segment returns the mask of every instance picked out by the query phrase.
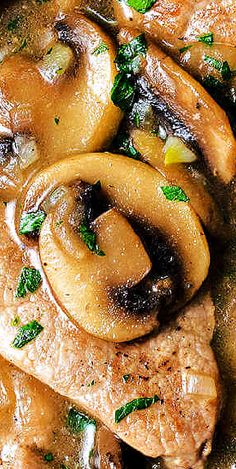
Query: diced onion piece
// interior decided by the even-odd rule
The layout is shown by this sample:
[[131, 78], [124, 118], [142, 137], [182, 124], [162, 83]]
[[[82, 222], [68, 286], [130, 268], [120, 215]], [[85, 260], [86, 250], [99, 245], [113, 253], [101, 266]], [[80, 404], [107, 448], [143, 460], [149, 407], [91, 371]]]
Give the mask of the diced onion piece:
[[196, 154], [189, 149], [183, 142], [180, 138], [172, 136], [169, 136], [166, 141], [163, 151], [165, 156], [165, 165], [175, 164], [182, 163], [189, 163], [194, 162], [197, 158]]
[[68, 189], [65, 187], [64, 186], [60, 186], [60, 187], [56, 189], [46, 198], [42, 204], [42, 209], [47, 213], [53, 208], [62, 197], [64, 197], [66, 192], [68, 192]]
[[38, 64], [39, 70], [43, 78], [51, 82], [57, 79], [67, 71], [71, 64], [73, 59], [73, 53], [70, 47], [61, 43], [57, 43], [51, 48], [47, 52], [42, 59]]
[[18, 157], [19, 166], [21, 169], [25, 169], [31, 165], [39, 159], [39, 156], [36, 142], [34, 138], [30, 136], [26, 135], [18, 135], [15, 137], [14, 146], [14, 151]]
[[214, 378], [208, 375], [200, 374], [192, 372], [184, 372], [182, 376], [182, 388], [185, 395], [189, 395], [194, 396], [201, 399], [212, 400], [217, 399], [217, 392]]

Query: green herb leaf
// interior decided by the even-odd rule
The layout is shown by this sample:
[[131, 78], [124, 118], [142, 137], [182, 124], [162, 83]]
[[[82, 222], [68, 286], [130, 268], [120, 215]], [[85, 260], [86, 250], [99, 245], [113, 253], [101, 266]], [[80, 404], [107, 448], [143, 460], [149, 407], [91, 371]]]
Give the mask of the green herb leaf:
[[111, 98], [114, 104], [121, 109], [121, 110], [126, 111], [130, 109], [133, 103], [135, 94], [135, 84], [133, 78], [129, 76], [122, 72], [117, 75], [116, 75], [114, 83], [111, 92]]
[[18, 327], [20, 323], [20, 318], [21, 317], [17, 316], [13, 319], [12, 318], [11, 325], [13, 327]]
[[210, 89], [216, 91], [222, 89], [224, 85], [223, 84], [222, 82], [221, 82], [216, 78], [212, 75], [209, 75], [205, 77], [203, 81], [204, 86], [205, 86]]
[[117, 55], [115, 61], [119, 70], [128, 73], [138, 73], [141, 63], [141, 57], [146, 57], [147, 47], [146, 39], [144, 34], [141, 34], [126, 44], [121, 45], [118, 49]]
[[174, 186], [174, 185], [172, 186], [162, 186], [161, 189], [167, 200], [174, 201], [181, 201], [185, 202], [189, 201], [189, 199], [187, 195], [185, 193], [179, 186]]
[[191, 48], [192, 48], [192, 45], [187, 45], [179, 49], [179, 51], [181, 54], [187, 51]]
[[96, 239], [96, 235], [89, 226], [86, 220], [84, 220], [81, 224], [79, 230], [82, 239], [90, 251], [94, 252], [96, 255], [101, 256], [105, 256], [105, 253], [101, 250], [97, 244]]
[[198, 42], [204, 43], [210, 46], [212, 46], [214, 41], [213, 33], [210, 32], [210, 33], [205, 34], [201, 36], [197, 37]]
[[20, 277], [16, 293], [17, 298], [21, 297], [25, 297], [28, 292], [30, 293], [34, 293], [38, 288], [42, 280], [40, 272], [37, 269], [33, 268], [23, 267]]
[[8, 31], [11, 32], [15, 32], [19, 25], [20, 21], [21, 18], [18, 16], [8, 22], [7, 27]]
[[47, 462], [52, 462], [54, 459], [54, 457], [52, 453], [48, 453], [44, 455], [44, 460]]
[[19, 52], [26, 48], [27, 46], [27, 41], [28, 40], [24, 39], [21, 44], [17, 51]]
[[36, 3], [40, 5], [41, 5], [50, 1], [51, 0], [36, 0]]
[[60, 119], [60, 118], [56, 116], [55, 118], [54, 116], [54, 121], [56, 125], [59, 125]]
[[138, 398], [133, 400], [121, 407], [115, 411], [115, 423], [118, 423], [127, 416], [131, 413], [137, 410], [140, 410], [145, 409], [149, 407], [153, 404], [159, 401], [160, 399], [157, 395], [153, 395], [155, 396], [151, 398], [146, 397], [144, 398]]
[[67, 423], [73, 433], [78, 433], [84, 431], [87, 426], [90, 425], [94, 425], [96, 428], [96, 421], [92, 419], [86, 415], [77, 410], [74, 406], [69, 411], [67, 419]]
[[204, 61], [206, 62], [220, 72], [223, 80], [228, 80], [231, 78], [232, 74], [229, 65], [227, 61], [223, 61], [223, 62], [207, 55], [204, 56]]
[[104, 53], [109, 50], [109, 47], [105, 42], [101, 41], [97, 48], [91, 53], [96, 56], [97, 56], [103, 53]]
[[119, 134], [116, 140], [115, 144], [119, 152], [131, 158], [139, 160], [141, 156], [141, 154], [136, 149], [133, 144], [132, 140], [127, 134], [123, 133]]
[[38, 234], [43, 223], [46, 217], [46, 216], [45, 212], [39, 210], [36, 212], [26, 213], [22, 215], [20, 222], [19, 234], [23, 235], [32, 234]]
[[129, 381], [130, 375], [131, 374], [125, 374], [124, 376], [123, 374], [123, 379], [124, 383], [127, 383], [128, 379]]
[[12, 341], [12, 346], [16, 348], [21, 348], [25, 346], [25, 345], [33, 340], [42, 332], [43, 328], [36, 320], [33, 320], [33, 321], [25, 325], [24, 325], [19, 329], [17, 334], [13, 342]]
[[131, 7], [133, 8], [140, 13], [144, 14], [145, 13], [149, 10], [150, 10], [156, 1], [157, 0], [127, 0], [127, 4]]
[[69, 466], [62, 464], [60, 465], [60, 469], [70, 469]]

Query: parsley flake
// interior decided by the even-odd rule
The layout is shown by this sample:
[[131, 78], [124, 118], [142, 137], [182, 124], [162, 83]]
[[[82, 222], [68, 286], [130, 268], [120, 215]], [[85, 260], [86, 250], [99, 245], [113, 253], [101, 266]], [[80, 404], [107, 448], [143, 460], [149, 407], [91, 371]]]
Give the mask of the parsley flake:
[[123, 379], [124, 383], [127, 383], [128, 379], [129, 381], [130, 375], [131, 374], [125, 374], [124, 376], [123, 374]]
[[52, 453], [48, 453], [44, 455], [44, 460], [47, 462], [52, 462], [54, 459], [54, 457]]
[[122, 133], [117, 136], [115, 144], [119, 152], [131, 158], [139, 160], [141, 156], [140, 152], [134, 147], [132, 139], [125, 133]]
[[227, 61], [223, 61], [218, 60], [213, 57], [206, 55], [204, 57], [204, 61], [206, 62], [220, 72], [223, 80], [228, 80], [231, 78], [232, 74], [229, 65]]
[[21, 44], [19, 48], [18, 47], [18, 52], [19, 52], [26, 48], [27, 46], [27, 41], [28, 40], [24, 39]]
[[116, 76], [111, 92], [111, 98], [114, 104], [122, 110], [125, 111], [129, 110], [132, 106], [134, 100], [136, 87], [133, 78], [122, 72], [121, 72]]
[[131, 413], [137, 410], [140, 410], [145, 409], [149, 407], [159, 401], [160, 399], [157, 395], [153, 395], [155, 396], [151, 398], [146, 397], [142, 398], [138, 398], [131, 401], [126, 404], [115, 411], [115, 423], [118, 423], [127, 416]]
[[13, 33], [14, 32], [15, 32], [19, 25], [20, 21], [21, 18], [18, 16], [8, 22], [7, 27], [8, 31]]
[[33, 268], [23, 267], [19, 280], [19, 281], [16, 292], [16, 296], [17, 298], [21, 298], [25, 297], [27, 293], [33, 293], [37, 290], [40, 285], [42, 281], [41, 275], [39, 271], [37, 269]]
[[139, 35], [132, 40], [126, 44], [122, 44], [118, 49], [117, 55], [115, 61], [119, 70], [128, 73], [138, 73], [141, 63], [141, 57], [145, 57], [147, 52], [147, 44], [144, 33]]
[[20, 223], [19, 234], [23, 235], [32, 234], [39, 234], [40, 229], [46, 217], [46, 213], [41, 210], [37, 210], [39, 211], [28, 213], [24, 213], [21, 218]]
[[157, 0], [127, 0], [127, 4], [131, 7], [133, 8], [140, 13], [144, 14], [145, 13], [148, 11], [149, 11], [156, 1]]
[[54, 119], [55, 124], [58, 125], [59, 125], [60, 119], [59, 117], [55, 116]]
[[201, 36], [197, 37], [198, 42], [204, 43], [205, 44], [211, 46], [213, 45], [214, 39], [213, 33], [210, 32], [210, 33], [205, 34]]
[[183, 190], [178, 186], [173, 186], [175, 185], [171, 186], [162, 186], [161, 189], [167, 200], [174, 201], [180, 201], [187, 202], [190, 200]]
[[81, 224], [79, 228], [79, 230], [82, 240], [86, 245], [90, 251], [94, 252], [96, 255], [101, 256], [105, 256], [105, 254], [99, 247], [96, 241], [96, 235], [89, 226], [89, 225], [85, 219]]
[[103, 53], [104, 53], [109, 50], [109, 47], [105, 42], [101, 41], [97, 48], [91, 53], [96, 56], [97, 56]]
[[187, 51], [191, 48], [192, 48], [192, 45], [187, 45], [179, 49], [179, 51], [181, 54]]
[[43, 328], [36, 320], [33, 320], [33, 321], [27, 324], [22, 326], [18, 331], [17, 335], [16, 336], [11, 345], [15, 348], [21, 348], [25, 346], [25, 345], [33, 340], [42, 332]]
[[74, 407], [72, 407], [69, 411], [67, 419], [67, 424], [70, 428], [73, 433], [78, 433], [83, 431], [90, 425], [94, 425], [96, 428], [96, 421], [79, 411]]

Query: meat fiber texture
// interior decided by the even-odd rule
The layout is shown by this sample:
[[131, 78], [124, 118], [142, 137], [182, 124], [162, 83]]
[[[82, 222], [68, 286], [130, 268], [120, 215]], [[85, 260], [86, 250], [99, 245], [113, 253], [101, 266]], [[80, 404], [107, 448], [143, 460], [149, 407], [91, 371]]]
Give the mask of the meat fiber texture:
[[[170, 460], [169, 466], [178, 468], [201, 467], [201, 462], [205, 456], [204, 447], [211, 442], [218, 415], [220, 400], [219, 373], [213, 353], [210, 346], [214, 325], [214, 310], [210, 296], [206, 294], [198, 298], [179, 315], [178, 319], [169, 326], [149, 337], [130, 343], [117, 344], [100, 340], [91, 336], [73, 324], [56, 303], [45, 279], [42, 286], [33, 294], [29, 294], [23, 299], [15, 298], [15, 292], [22, 267], [36, 264], [37, 252], [28, 251], [23, 244], [17, 245], [7, 225], [2, 221], [0, 251], [0, 354], [18, 367], [37, 378], [60, 394], [67, 397], [91, 415], [102, 422], [128, 444], [150, 457], [161, 456]], [[214, 378], [219, 396], [213, 400], [201, 398], [185, 393], [183, 389], [184, 376], [190, 371], [195, 374], [206, 375]], [[11, 345], [17, 331], [10, 323], [18, 315], [22, 325], [36, 319], [44, 328], [37, 338], [20, 349], [15, 349]], [[138, 397], [153, 397], [156, 394], [161, 400], [146, 409], [133, 412], [119, 423], [115, 423], [115, 410]], [[4, 204], [0, 205], [0, 217], [4, 221]], [[123, 375], [130, 375], [126, 383]]]

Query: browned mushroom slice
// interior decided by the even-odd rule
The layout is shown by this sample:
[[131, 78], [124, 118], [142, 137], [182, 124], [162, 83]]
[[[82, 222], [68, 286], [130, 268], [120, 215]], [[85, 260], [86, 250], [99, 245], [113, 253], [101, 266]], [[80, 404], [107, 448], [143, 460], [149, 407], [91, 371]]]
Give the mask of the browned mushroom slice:
[[[151, 43], [149, 43], [148, 49], [146, 57], [146, 62], [142, 64], [141, 74], [147, 81], [154, 93], [161, 96], [173, 112], [184, 124], [188, 126], [195, 138], [214, 175], [219, 177], [224, 183], [229, 183], [235, 175], [236, 147], [235, 139], [227, 117], [224, 112], [197, 81], [196, 81], [174, 62], [173, 60]], [[133, 31], [122, 30], [120, 37], [121, 42], [128, 42], [137, 36], [137, 32]]]
[[[28, 57], [18, 54], [5, 60], [0, 67], [0, 88], [4, 105], [0, 111], [0, 121], [3, 135], [7, 133], [27, 132], [31, 133], [36, 137], [42, 158], [53, 161], [68, 153], [101, 150], [115, 134], [122, 116], [121, 111], [113, 105], [109, 96], [116, 73], [114, 61], [115, 55], [114, 45], [109, 37], [101, 28], [76, 12], [72, 17], [65, 18], [63, 22], [57, 23], [58, 34], [60, 39], [50, 48], [42, 59], [37, 62]], [[102, 53], [97, 52], [103, 44]]]
[[[181, 186], [190, 199], [190, 203], [200, 218], [202, 222], [213, 236], [224, 236], [226, 229], [221, 216], [218, 206], [207, 189], [205, 178], [195, 177], [193, 172], [189, 172], [183, 163], [165, 165], [164, 158], [164, 152], [165, 144], [158, 136], [139, 129], [133, 129], [131, 134], [135, 147], [142, 155], [142, 159], [158, 170], [171, 183]], [[181, 159], [181, 155], [179, 155], [179, 159]]]
[[[132, 229], [120, 214], [112, 211], [101, 216], [95, 223], [96, 232], [105, 256], [101, 257], [90, 253], [82, 246], [78, 236], [67, 223], [59, 223], [62, 211], [55, 206], [55, 216], [49, 213], [42, 227], [40, 242], [40, 252], [49, 280], [59, 299], [71, 316], [89, 332], [116, 341], [129, 340], [144, 334], [156, 324], [156, 311], [143, 311], [139, 319], [132, 319], [129, 312], [123, 317], [122, 326], [117, 307], [114, 301], [110, 316], [106, 311], [109, 304], [101, 287], [119, 287], [122, 282], [132, 285], [144, 277], [150, 269], [150, 261]], [[181, 262], [182, 271], [179, 289], [183, 288], [182, 303], [190, 298], [200, 286], [207, 275], [209, 264], [209, 254], [207, 242], [197, 216], [188, 203], [168, 200], [161, 189], [169, 184], [158, 172], [144, 164], [121, 156], [105, 153], [103, 154], [86, 154], [72, 157], [68, 160], [61, 161], [38, 174], [30, 183], [22, 200], [22, 208], [24, 213], [35, 210], [48, 194], [61, 185], [67, 185], [79, 180], [93, 184], [99, 179], [103, 191], [111, 203], [124, 215], [140, 221], [148, 227], [156, 229], [163, 234]], [[88, 316], [92, 315], [88, 322], [85, 316], [81, 318], [75, 310], [79, 286], [88, 289], [88, 298], [78, 295]], [[63, 289], [60, 284], [66, 276], [72, 280], [68, 284], [69, 291]], [[132, 262], [127, 266], [128, 256], [124, 260], [120, 254], [122, 249], [131, 256]], [[93, 274], [89, 281], [90, 264]], [[76, 287], [73, 279], [77, 278], [78, 286]], [[94, 307], [98, 315], [93, 317]], [[81, 270], [78, 263], [84, 266]], [[100, 281], [101, 288], [97, 289]], [[102, 306], [99, 311], [100, 300]], [[140, 257], [135, 259], [136, 254]]]
[[[127, 311], [114, 304], [109, 294], [112, 289], [122, 286], [133, 286], [143, 279], [150, 270], [151, 266], [149, 258], [140, 240], [126, 219], [114, 209], [104, 213], [95, 221], [94, 226], [99, 247], [106, 254], [101, 257], [93, 254], [79, 237], [73, 232], [69, 222], [69, 218], [71, 214], [71, 206], [62, 199], [60, 206], [55, 208], [54, 214], [49, 214], [44, 222], [40, 236], [40, 254], [43, 266], [50, 284], [58, 299], [72, 319], [90, 333], [109, 340], [120, 341], [130, 340], [150, 332], [157, 323], [154, 316], [147, 312], [144, 316], [138, 316]], [[65, 287], [65, 277], [67, 282]]]

